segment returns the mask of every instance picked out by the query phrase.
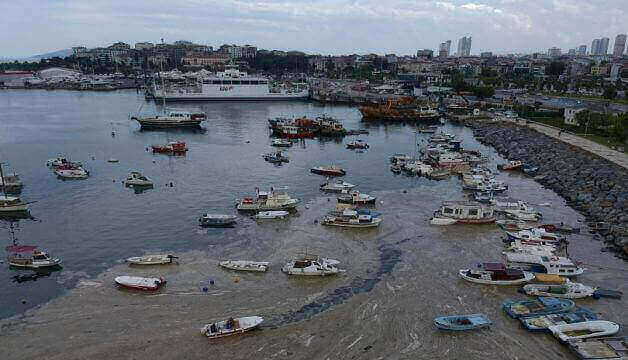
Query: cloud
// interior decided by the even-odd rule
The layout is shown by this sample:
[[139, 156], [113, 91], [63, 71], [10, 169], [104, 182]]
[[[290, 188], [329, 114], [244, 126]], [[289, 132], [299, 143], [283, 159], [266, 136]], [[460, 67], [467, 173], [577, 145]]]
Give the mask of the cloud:
[[224, 43], [252, 44], [268, 49], [294, 49], [324, 53], [385, 53], [412, 54], [419, 48], [436, 48], [441, 41], [456, 40], [463, 36], [473, 35], [472, 54], [481, 51], [522, 51], [541, 50], [556, 46], [566, 49], [581, 44], [589, 44], [594, 37], [606, 36], [613, 39], [616, 34], [626, 32], [625, 20], [628, 13], [623, 0], [607, 0], [602, 3], [584, 0], [288, 0], [26, 0], [11, 2], [4, 0], [0, 20], [0, 57], [28, 55], [79, 45], [102, 46], [115, 42], [158, 41], [162, 37], [167, 41], [186, 39], [215, 46]]

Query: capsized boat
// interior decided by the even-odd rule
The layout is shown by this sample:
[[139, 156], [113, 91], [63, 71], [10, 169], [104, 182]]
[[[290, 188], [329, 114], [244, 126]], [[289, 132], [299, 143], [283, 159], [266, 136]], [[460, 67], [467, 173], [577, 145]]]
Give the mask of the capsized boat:
[[465, 269], [459, 270], [459, 276], [465, 280], [475, 283], [497, 285], [516, 285], [528, 282], [534, 279], [534, 274], [515, 269], [506, 268], [505, 264], [497, 263], [483, 263], [478, 265], [478, 269]]
[[532, 332], [549, 332], [549, 326], [574, 323], [595, 320], [597, 320], [597, 315], [592, 311], [588, 309], [580, 307], [575, 307], [574, 309], [568, 312], [528, 317], [520, 318], [519, 320], [526, 329]]
[[46, 252], [37, 249], [37, 246], [27, 245], [19, 245], [16, 244], [5, 247], [8, 254], [7, 261], [10, 266], [21, 268], [36, 269], [58, 267], [61, 263], [61, 259], [53, 257]]
[[443, 330], [452, 330], [456, 331], [473, 330], [492, 326], [492, 321], [489, 320], [485, 315], [481, 314], [471, 314], [467, 315], [463, 315], [445, 316], [435, 318], [434, 323], [437, 328]]
[[253, 217], [257, 220], [274, 219], [283, 219], [289, 216], [289, 212], [280, 210], [278, 211], [265, 211], [259, 212]]
[[350, 190], [356, 187], [357, 185], [346, 182], [342, 180], [339, 180], [332, 182], [328, 180], [326, 183], [320, 185], [320, 189], [326, 192], [341, 192]]
[[172, 141], [162, 145], [151, 145], [152, 151], [154, 153], [164, 154], [177, 155], [184, 155], [188, 150], [185, 141]]
[[256, 188], [256, 194], [255, 198], [251, 197], [247, 197], [236, 201], [236, 208], [240, 211], [264, 211], [285, 210], [294, 209], [300, 203], [300, 199], [291, 198], [285, 191], [271, 187], [269, 192], [259, 190], [259, 188]]
[[342, 215], [337, 216], [335, 215], [328, 215], [324, 217], [321, 221], [321, 225], [334, 226], [356, 228], [367, 228], [378, 227], [382, 221], [382, 217], [375, 217], [371, 215], [364, 214], [360, 214], [354, 210], [347, 209], [342, 212]]
[[552, 297], [539, 297], [538, 299], [532, 300], [507, 300], [501, 305], [508, 315], [516, 319], [523, 317], [537, 316], [565, 312], [570, 310], [576, 305], [572, 300], [564, 299], [560, 299]]
[[565, 282], [567, 283], [554, 285], [550, 284], [528, 284], [523, 287], [523, 291], [527, 294], [533, 296], [548, 296], [560, 298], [577, 299], [588, 297], [593, 295], [596, 289], [592, 287], [584, 285], [580, 283], [572, 282]]
[[199, 225], [206, 227], [226, 227], [233, 226], [236, 222], [237, 217], [235, 215], [217, 214], [206, 213], [202, 215], [199, 219]]
[[349, 192], [343, 191], [343, 194], [339, 195], [337, 199], [338, 203], [355, 204], [375, 204], [377, 198], [368, 194], [360, 193], [357, 189]]
[[289, 275], [314, 276], [319, 276], [334, 275], [344, 271], [336, 267], [339, 263], [339, 261], [311, 255], [304, 255], [291, 260], [283, 266], [281, 271]]
[[554, 325], [548, 327], [548, 328], [556, 338], [563, 342], [567, 342], [573, 340], [597, 337], [610, 336], [616, 334], [619, 330], [620, 326], [616, 323], [610, 321], [600, 320], [594, 320], [590, 321], [580, 322], [575, 323]]
[[87, 179], [89, 176], [89, 172], [80, 167], [79, 168], [73, 169], [58, 168], [54, 170], [54, 173], [59, 177], [63, 179]]
[[127, 177], [125, 181], [125, 185], [128, 186], [153, 186], [153, 183], [151, 179], [143, 175], [139, 172], [135, 171], [132, 171]]
[[220, 261], [219, 264], [222, 267], [232, 270], [244, 271], [259, 272], [263, 272], [267, 271], [269, 266], [269, 262], [260, 262], [241, 260], [227, 260], [225, 261]]
[[263, 318], [259, 316], [252, 316], [248, 317], [232, 318], [221, 321], [205, 325], [201, 330], [201, 334], [206, 336], [209, 338], [218, 338], [240, 334], [255, 329], [263, 322]]
[[156, 254], [152, 255], [147, 255], [136, 257], [131, 257], [126, 259], [126, 262], [132, 265], [153, 265], [172, 264], [173, 260], [179, 258], [171, 254]]
[[271, 146], [278, 147], [290, 147], [293, 145], [292, 141], [285, 139], [273, 139], [271, 143]]
[[605, 337], [603, 338], [575, 339], [568, 342], [568, 345], [571, 351], [577, 355], [579, 359], [588, 360], [623, 360], [628, 359], [628, 337]]
[[133, 276], [119, 276], [114, 279], [115, 283], [122, 287], [138, 290], [147, 291], [155, 291], [160, 289], [167, 281], [163, 278], [152, 278]]
[[325, 167], [323, 166], [319, 166], [310, 169], [310, 172], [316, 174], [320, 175], [333, 176], [342, 176], [346, 175], [346, 171], [343, 169], [333, 166], [329, 166]]

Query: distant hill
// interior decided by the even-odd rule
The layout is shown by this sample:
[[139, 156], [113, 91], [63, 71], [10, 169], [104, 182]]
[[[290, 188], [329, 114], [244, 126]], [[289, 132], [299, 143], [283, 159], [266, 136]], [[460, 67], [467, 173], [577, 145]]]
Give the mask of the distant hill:
[[72, 54], [72, 49], [65, 49], [43, 54], [31, 56], [26, 58], [10, 57], [4, 57], [0, 58], [0, 62], [12, 62], [16, 60], [22, 62], [26, 61], [27, 62], [38, 62], [42, 59], [46, 59], [56, 57], [64, 58]]

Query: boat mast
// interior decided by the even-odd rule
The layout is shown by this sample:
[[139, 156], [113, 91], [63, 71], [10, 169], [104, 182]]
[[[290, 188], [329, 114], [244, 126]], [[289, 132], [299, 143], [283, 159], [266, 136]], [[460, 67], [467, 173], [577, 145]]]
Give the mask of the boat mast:
[[2, 192], [6, 199], [6, 188], [3, 174], [2, 167], [3, 163], [0, 162], [0, 176], [2, 187]]
[[162, 84], [162, 104], [164, 116], [166, 114], [165, 101], [165, 87], [164, 80], [162, 75], [163, 69], [163, 57], [160, 57], [160, 65], [161, 69], [160, 72], [160, 76]]

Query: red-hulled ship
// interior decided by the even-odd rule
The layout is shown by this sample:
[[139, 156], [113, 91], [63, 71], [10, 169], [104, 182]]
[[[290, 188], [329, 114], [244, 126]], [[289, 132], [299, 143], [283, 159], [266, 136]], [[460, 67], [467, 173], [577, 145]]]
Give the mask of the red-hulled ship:
[[153, 145], [151, 146], [153, 153], [183, 155], [188, 151], [188, 149], [185, 142], [181, 141], [176, 141], [174, 142], [170, 142], [164, 145]]

